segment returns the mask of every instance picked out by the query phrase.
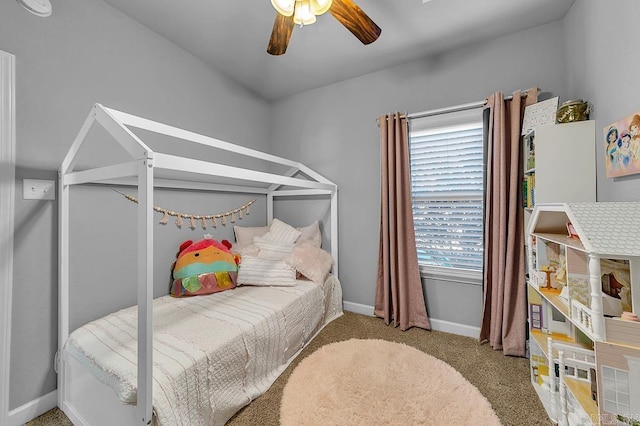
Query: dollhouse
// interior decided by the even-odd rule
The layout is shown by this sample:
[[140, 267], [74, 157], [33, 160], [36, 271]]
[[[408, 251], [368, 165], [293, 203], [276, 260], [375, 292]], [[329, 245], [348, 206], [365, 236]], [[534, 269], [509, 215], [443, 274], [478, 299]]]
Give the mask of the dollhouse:
[[534, 208], [527, 229], [527, 271], [531, 373], [532, 383], [551, 419], [561, 425], [593, 424], [598, 425], [640, 425], [640, 322], [637, 315], [640, 310], [640, 202], [589, 202], [578, 203], [539, 204]]

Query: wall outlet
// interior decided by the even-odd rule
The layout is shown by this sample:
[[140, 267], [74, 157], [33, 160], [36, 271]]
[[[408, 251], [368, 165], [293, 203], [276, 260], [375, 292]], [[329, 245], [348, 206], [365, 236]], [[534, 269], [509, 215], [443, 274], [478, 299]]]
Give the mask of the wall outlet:
[[23, 200], [55, 200], [55, 181], [51, 180], [23, 179]]

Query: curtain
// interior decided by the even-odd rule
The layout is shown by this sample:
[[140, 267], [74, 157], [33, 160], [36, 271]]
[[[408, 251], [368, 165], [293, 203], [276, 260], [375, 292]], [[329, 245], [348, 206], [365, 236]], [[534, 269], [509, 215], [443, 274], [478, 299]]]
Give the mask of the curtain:
[[391, 323], [403, 331], [415, 326], [425, 329], [430, 329], [418, 265], [414, 228], [411, 193], [407, 119], [399, 113], [379, 117], [381, 145], [381, 205], [379, 255], [374, 315], [384, 319], [387, 325]]
[[524, 356], [526, 340], [526, 286], [524, 270], [524, 215], [522, 205], [521, 130], [524, 107], [537, 102], [537, 88], [527, 90], [524, 102], [521, 91], [514, 92], [511, 100], [505, 100], [502, 93], [495, 93], [488, 97], [485, 107], [488, 113], [487, 161], [485, 205], [485, 242], [483, 312], [480, 336], [480, 341], [487, 341], [495, 350], [503, 350], [504, 355]]

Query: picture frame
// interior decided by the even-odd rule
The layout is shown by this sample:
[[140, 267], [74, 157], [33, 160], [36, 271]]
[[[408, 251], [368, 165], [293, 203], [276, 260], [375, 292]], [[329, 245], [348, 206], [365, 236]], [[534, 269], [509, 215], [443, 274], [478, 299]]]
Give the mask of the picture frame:
[[639, 110], [603, 128], [605, 153], [605, 162], [606, 178], [612, 178], [636, 174], [640, 173], [640, 110]]

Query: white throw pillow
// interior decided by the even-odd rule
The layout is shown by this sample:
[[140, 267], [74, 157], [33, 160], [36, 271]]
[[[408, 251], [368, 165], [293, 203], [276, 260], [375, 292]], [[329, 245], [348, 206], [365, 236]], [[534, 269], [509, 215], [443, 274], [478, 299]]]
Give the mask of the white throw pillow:
[[302, 233], [296, 242], [296, 245], [306, 241], [311, 241], [315, 247], [321, 248], [322, 239], [318, 219], [311, 224], [305, 227], [297, 228]]
[[279, 260], [288, 257], [293, 249], [294, 244], [290, 243], [286, 243], [271, 241], [261, 237], [254, 237], [253, 241], [253, 245], [258, 248], [257, 257], [261, 258]]
[[278, 260], [266, 259], [250, 256], [244, 256], [241, 260], [238, 272], [237, 283], [241, 285], [270, 286], [296, 286], [296, 271], [283, 260]]
[[295, 243], [302, 233], [302, 232], [287, 224], [283, 222], [278, 219], [273, 219], [268, 232], [261, 237], [265, 239], [276, 242], [289, 243]]
[[240, 246], [244, 246], [252, 244], [254, 236], [262, 236], [269, 231], [269, 226], [248, 227], [238, 226], [233, 226], [236, 243]]

